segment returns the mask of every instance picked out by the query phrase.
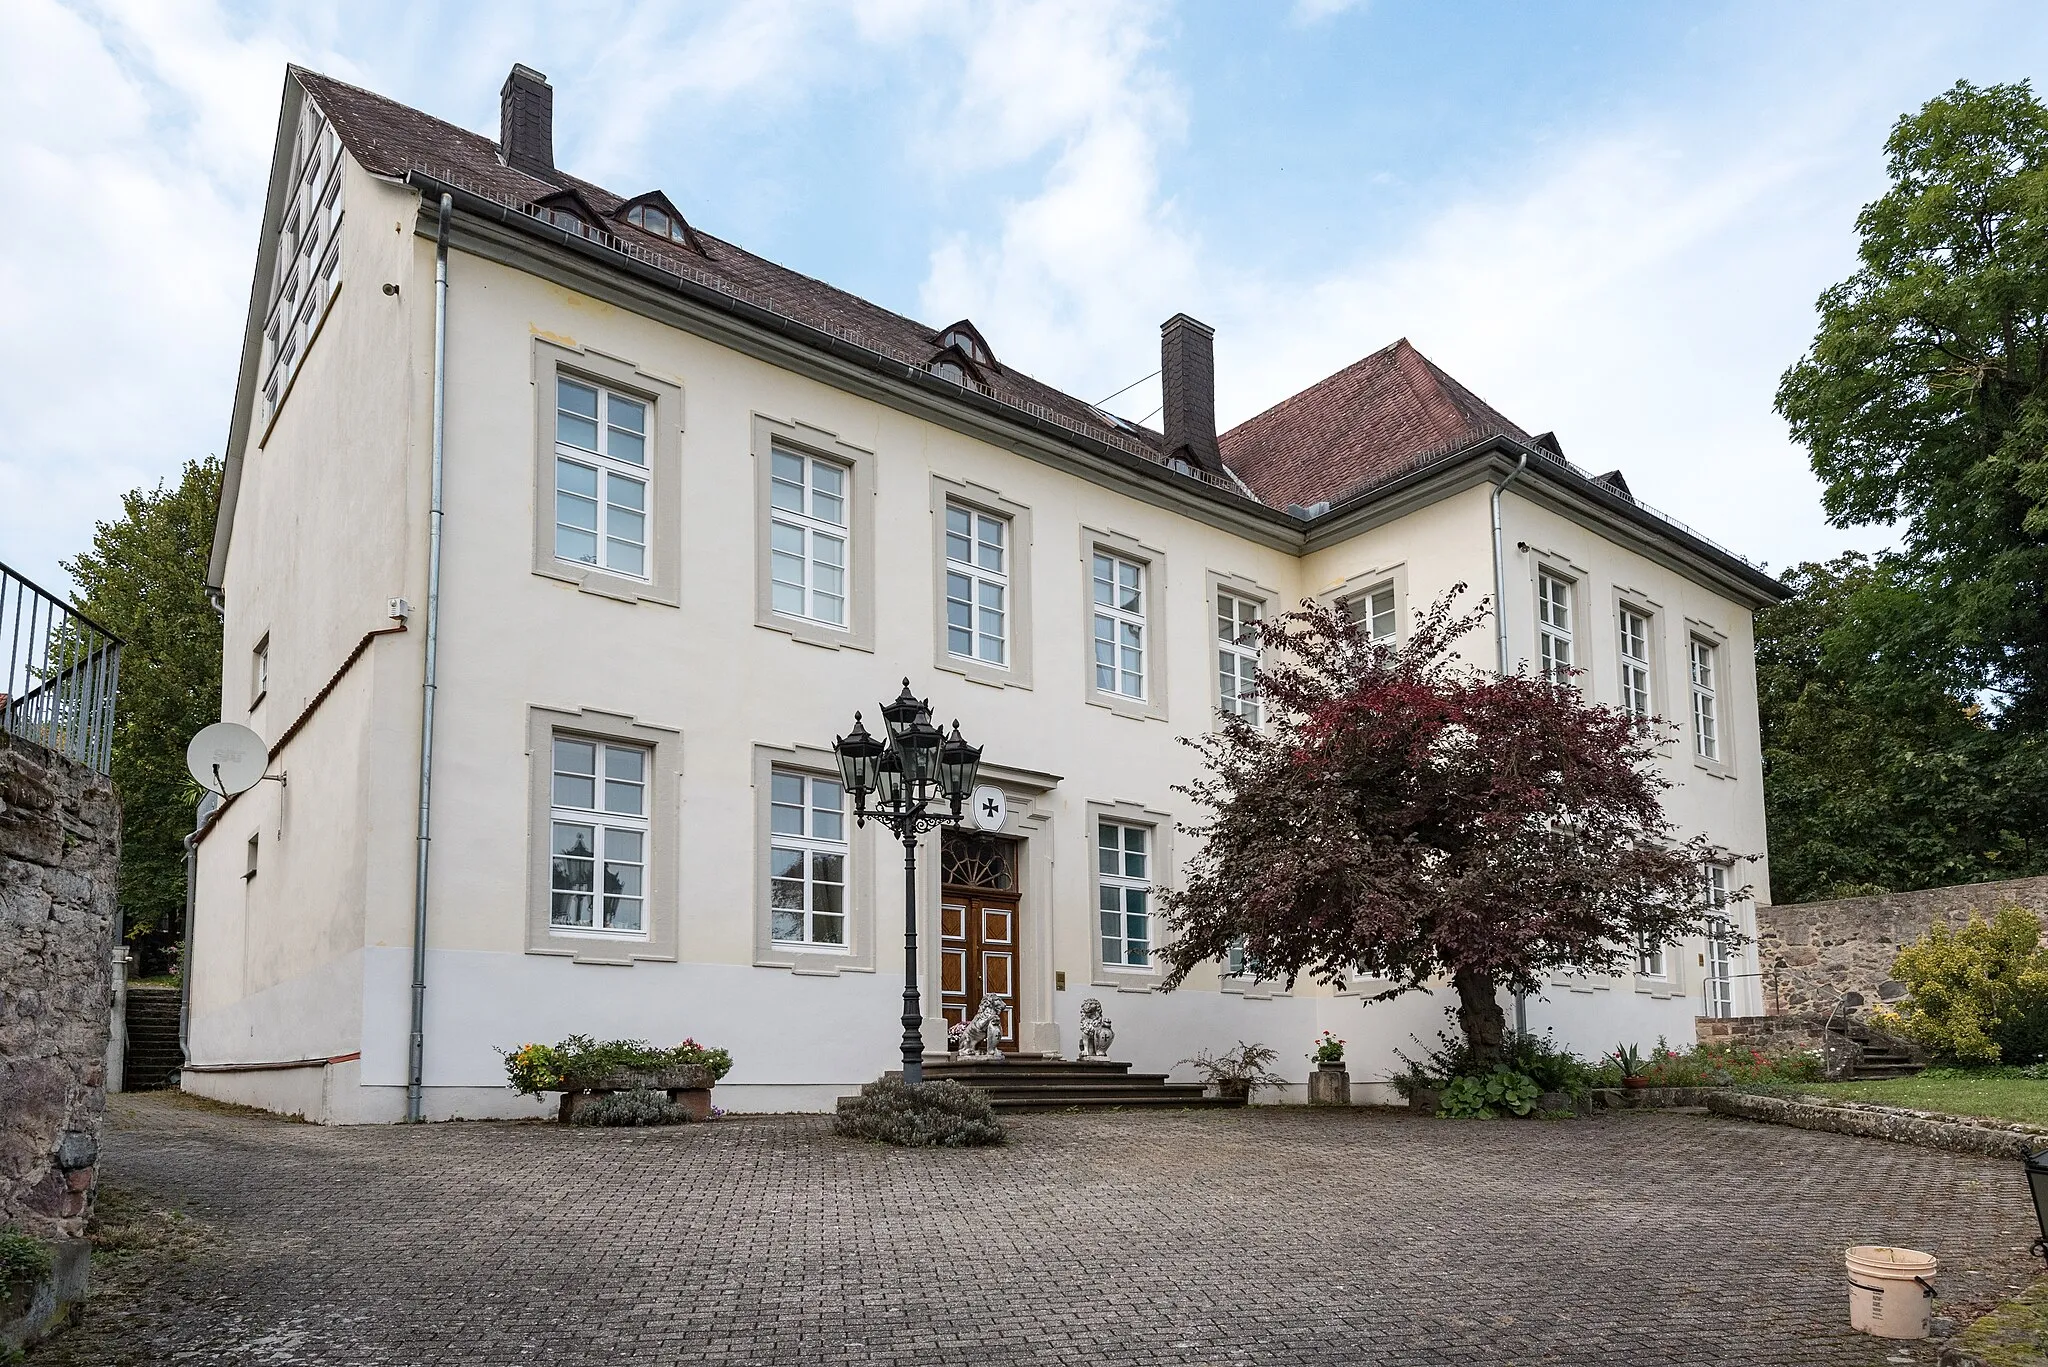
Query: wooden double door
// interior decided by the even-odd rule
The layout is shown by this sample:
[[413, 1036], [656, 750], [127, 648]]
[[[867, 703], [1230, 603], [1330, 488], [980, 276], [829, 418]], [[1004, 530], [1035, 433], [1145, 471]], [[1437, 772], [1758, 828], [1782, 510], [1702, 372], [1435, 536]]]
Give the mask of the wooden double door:
[[1018, 841], [1004, 837], [948, 830], [942, 832], [941, 857], [942, 884], [939, 962], [942, 1013], [949, 1026], [973, 1018], [988, 997], [1002, 1001], [1002, 1047], [1006, 1053], [1018, 1049], [1019, 936], [1018, 932], [1019, 894], [1016, 875]]

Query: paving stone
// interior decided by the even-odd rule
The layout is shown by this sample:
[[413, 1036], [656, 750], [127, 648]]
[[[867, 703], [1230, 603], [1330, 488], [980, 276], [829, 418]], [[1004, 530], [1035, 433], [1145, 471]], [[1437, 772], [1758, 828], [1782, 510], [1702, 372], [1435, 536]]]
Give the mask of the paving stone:
[[156, 1273], [145, 1294], [93, 1304], [83, 1325], [31, 1359], [37, 1367], [134, 1363], [1299, 1364], [1753, 1364], [1789, 1367], [1933, 1362], [1929, 1345], [1888, 1345], [1848, 1332], [1841, 1250], [1850, 1243], [1891, 1242], [1936, 1252], [1948, 1300], [1993, 1299], [2031, 1278], [2032, 1215], [2016, 1163], [1698, 1115], [1628, 1113], [1575, 1122], [1456, 1122], [1367, 1110], [1103, 1113], [1017, 1117], [1006, 1149], [908, 1152], [837, 1139], [823, 1117], [748, 1118], [649, 1132], [481, 1122], [406, 1128], [321, 1128], [199, 1107], [170, 1095], [114, 1097], [100, 1157], [102, 1179], [175, 1205], [214, 1231], [199, 1252]]

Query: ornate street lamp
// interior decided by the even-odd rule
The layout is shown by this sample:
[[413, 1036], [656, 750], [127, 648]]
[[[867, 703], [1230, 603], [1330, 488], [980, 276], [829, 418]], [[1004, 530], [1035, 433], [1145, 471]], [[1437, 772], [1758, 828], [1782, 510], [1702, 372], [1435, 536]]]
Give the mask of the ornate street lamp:
[[2025, 1172], [2042, 1237], [2034, 1241], [2029, 1251], [2036, 1255], [2048, 1257], [2048, 1150], [2026, 1153], [2024, 1160]]
[[960, 823], [963, 806], [975, 785], [982, 748], [966, 743], [955, 720], [950, 736], [942, 733], [931, 723], [929, 704], [913, 696], [906, 677], [900, 696], [880, 709], [888, 739], [877, 739], [866, 730], [857, 711], [852, 734], [835, 739], [834, 747], [843, 783], [853, 799], [857, 824], [864, 826], [870, 816], [895, 834], [904, 845], [906, 910], [902, 1056], [904, 1082], [914, 1085], [922, 1083], [923, 1021], [917, 972], [916, 917], [916, 851], [919, 838], [927, 829]]

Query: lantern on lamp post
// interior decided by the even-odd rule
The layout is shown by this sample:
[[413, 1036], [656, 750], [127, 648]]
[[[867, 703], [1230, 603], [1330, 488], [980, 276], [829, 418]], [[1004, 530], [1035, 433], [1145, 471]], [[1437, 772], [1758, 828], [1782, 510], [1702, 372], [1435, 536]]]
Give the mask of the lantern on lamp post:
[[864, 826], [870, 817], [887, 828], [903, 843], [905, 855], [905, 979], [901, 1044], [904, 1082], [914, 1085], [922, 1083], [923, 1021], [917, 972], [916, 911], [916, 854], [918, 838], [928, 829], [960, 823], [963, 806], [975, 785], [982, 748], [966, 743], [955, 720], [949, 736], [932, 724], [928, 702], [915, 698], [905, 677], [900, 696], [880, 708], [886, 739], [868, 733], [857, 711], [852, 733], [835, 739], [834, 748], [844, 786], [853, 799], [857, 824]]

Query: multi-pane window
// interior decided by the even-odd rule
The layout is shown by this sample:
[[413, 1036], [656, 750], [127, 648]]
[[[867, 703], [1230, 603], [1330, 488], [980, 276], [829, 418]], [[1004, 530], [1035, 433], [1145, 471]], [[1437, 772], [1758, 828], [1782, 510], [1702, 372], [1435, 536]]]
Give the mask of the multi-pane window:
[[1342, 601], [1340, 609], [1366, 631], [1370, 639], [1376, 642], [1391, 642], [1396, 634], [1396, 597], [1394, 587], [1389, 584], [1358, 593]]
[[267, 298], [261, 371], [265, 422], [274, 414], [340, 286], [338, 229], [343, 218], [341, 192], [343, 173], [339, 137], [327, 123], [314, 101], [303, 102], [291, 156], [295, 176], [280, 226]]
[[1098, 824], [1098, 873], [1101, 956], [1105, 967], [1150, 967], [1150, 828], [1105, 820]]
[[1641, 977], [1662, 978], [1667, 975], [1667, 961], [1665, 945], [1652, 943], [1646, 939], [1639, 939], [1637, 947], [1637, 972]]
[[839, 463], [777, 447], [771, 453], [771, 607], [778, 614], [844, 627], [847, 619], [848, 533], [848, 469]]
[[947, 647], [949, 654], [1007, 668], [1009, 595], [1008, 520], [949, 502], [945, 509]]
[[1261, 720], [1261, 708], [1255, 693], [1260, 641], [1257, 626], [1263, 610], [1260, 602], [1232, 592], [1219, 591], [1217, 595], [1217, 639], [1220, 711], [1240, 716], [1255, 725]]
[[647, 793], [649, 754], [644, 748], [557, 735], [553, 740], [551, 787], [551, 874], [550, 921], [554, 927], [594, 932], [643, 933], [648, 840]]
[[1258, 978], [1265, 976], [1265, 967], [1258, 959], [1250, 955], [1246, 940], [1240, 939], [1232, 943], [1226, 952], [1224, 967], [1227, 976]]
[[556, 384], [555, 457], [555, 555], [561, 560], [591, 565], [634, 577], [646, 577], [648, 488], [647, 445], [648, 404], [644, 400], [559, 375]]
[[1555, 683], [1568, 683], [1573, 662], [1573, 626], [1572, 581], [1544, 570], [1538, 574], [1538, 625], [1540, 668], [1543, 677]]
[[1703, 989], [1705, 1015], [1719, 1019], [1733, 1015], [1732, 989], [1736, 955], [1731, 928], [1725, 912], [1729, 899], [1729, 869], [1727, 865], [1710, 862], [1704, 866], [1703, 899], [1709, 913], [1706, 949], [1707, 971]]
[[1621, 700], [1624, 711], [1635, 717], [1651, 716], [1650, 625], [1646, 615], [1624, 605], [1619, 612], [1619, 645]]
[[1095, 682], [1096, 690], [1141, 700], [1146, 696], [1145, 607], [1145, 565], [1110, 553], [1096, 552], [1092, 557]]
[[1717, 710], [1717, 648], [1713, 643], [1693, 637], [1689, 643], [1693, 725], [1696, 754], [1711, 761], [1719, 758]]
[[837, 779], [778, 769], [771, 773], [769, 898], [774, 942], [841, 948], [847, 945], [846, 893], [848, 852], [844, 789]]

